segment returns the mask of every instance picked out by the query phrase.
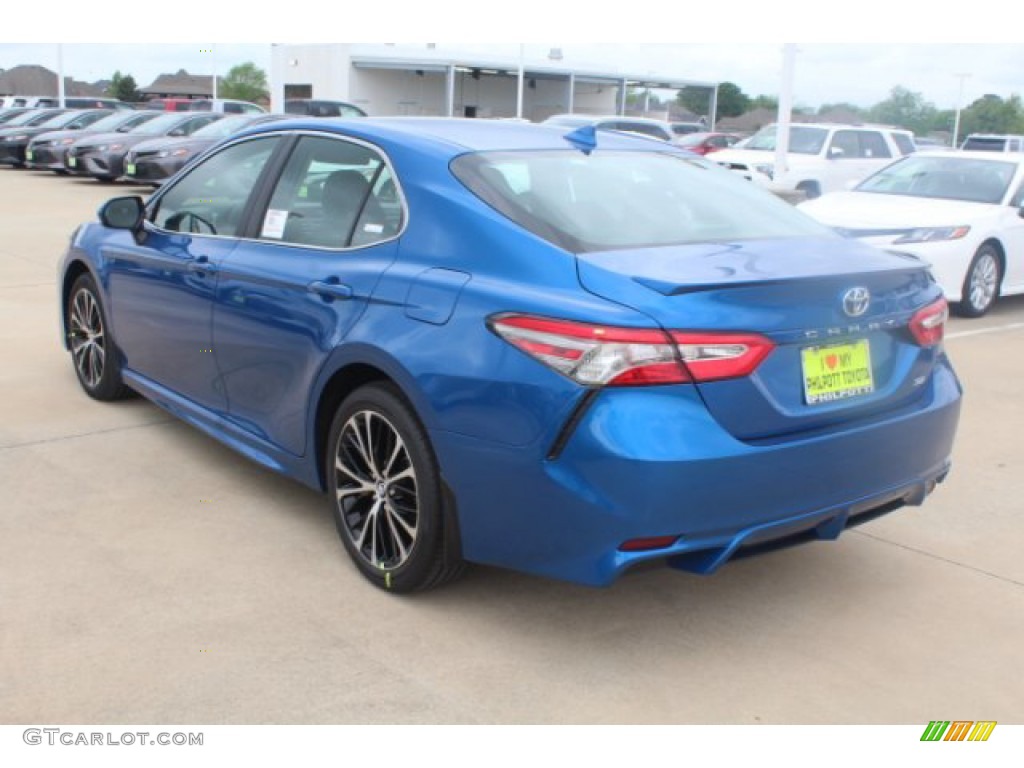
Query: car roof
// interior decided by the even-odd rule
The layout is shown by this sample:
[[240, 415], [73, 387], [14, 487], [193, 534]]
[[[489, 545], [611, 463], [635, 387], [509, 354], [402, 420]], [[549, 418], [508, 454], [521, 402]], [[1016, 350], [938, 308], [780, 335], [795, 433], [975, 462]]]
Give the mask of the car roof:
[[[305, 130], [317, 132], [332, 132], [364, 139], [373, 143], [414, 146], [453, 156], [466, 152], [562, 149], [572, 148], [563, 137], [574, 130], [561, 126], [466, 118], [396, 117], [342, 118], [311, 118], [296, 116], [285, 121], [275, 122], [246, 131], [246, 135], [287, 130]], [[598, 149], [670, 149], [672, 145], [647, 138], [616, 132], [600, 132], [597, 139]]]

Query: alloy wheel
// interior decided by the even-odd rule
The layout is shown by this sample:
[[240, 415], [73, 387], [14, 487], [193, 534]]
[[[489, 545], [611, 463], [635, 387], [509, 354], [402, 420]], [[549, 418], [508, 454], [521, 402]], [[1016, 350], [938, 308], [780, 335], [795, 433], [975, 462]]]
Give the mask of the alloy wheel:
[[375, 568], [386, 571], [397, 569], [407, 562], [417, 541], [420, 512], [416, 473], [407, 447], [393, 424], [376, 410], [359, 410], [345, 422], [338, 440], [334, 466], [336, 477], [336, 503], [347, 535], [362, 559]]
[[985, 251], [977, 257], [972, 268], [968, 282], [969, 288], [969, 302], [976, 311], [982, 312], [988, 308], [995, 298], [997, 290], [999, 274], [999, 267], [995, 256], [990, 251]]
[[103, 376], [106, 359], [106, 344], [102, 316], [97, 299], [88, 289], [82, 288], [75, 294], [71, 303], [70, 324], [70, 341], [73, 358], [77, 371], [83, 384], [90, 390], [97, 388]]

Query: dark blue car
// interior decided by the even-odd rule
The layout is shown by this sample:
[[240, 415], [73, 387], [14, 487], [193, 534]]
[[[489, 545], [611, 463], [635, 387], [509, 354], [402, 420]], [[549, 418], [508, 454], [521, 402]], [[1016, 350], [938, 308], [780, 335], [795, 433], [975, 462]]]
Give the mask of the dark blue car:
[[923, 262], [845, 240], [716, 165], [665, 144], [622, 134], [489, 121], [398, 119], [294, 120], [262, 126], [215, 146], [148, 200], [118, 197], [76, 233], [60, 269], [62, 323], [80, 384], [91, 397], [108, 401], [135, 391], [263, 465], [328, 494], [343, 543], [360, 571], [376, 586], [406, 593], [446, 582], [470, 560], [599, 586], [641, 561], [653, 559], [709, 574], [735, 555], [811, 538], [833, 539], [845, 528], [922, 499], [946, 476], [959, 413], [961, 389], [942, 346], [947, 304]]

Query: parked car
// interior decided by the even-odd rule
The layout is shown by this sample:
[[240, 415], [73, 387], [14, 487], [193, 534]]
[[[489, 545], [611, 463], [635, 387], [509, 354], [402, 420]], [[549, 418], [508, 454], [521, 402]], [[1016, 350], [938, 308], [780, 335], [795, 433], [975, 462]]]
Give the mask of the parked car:
[[[133, 106], [117, 99], [102, 97], [65, 97], [64, 107], [70, 109], [104, 109], [133, 110]], [[59, 99], [55, 97], [42, 97], [35, 101], [35, 107], [60, 107]]]
[[193, 101], [190, 107], [190, 111], [195, 111], [214, 112], [228, 114], [261, 114], [267, 111], [258, 105], [250, 102], [230, 99], [198, 99]]
[[681, 122], [675, 121], [670, 123], [670, 129], [676, 137], [682, 137], [690, 134], [707, 132], [708, 128], [706, 122]]
[[23, 163], [25, 146], [35, 127], [44, 123], [68, 111], [60, 109], [33, 109], [16, 117], [0, 128], [0, 164], [9, 164], [19, 168]]
[[139, 105], [141, 109], [146, 109], [177, 112], [190, 111], [195, 100], [187, 98], [163, 98], [161, 99], [151, 99]]
[[18, 116], [27, 112], [32, 111], [28, 108], [20, 108], [13, 107], [9, 108], [5, 108], [0, 111], [0, 125], [6, 124]]
[[896, 162], [865, 180], [851, 191], [833, 193], [800, 206], [804, 212], [847, 235], [878, 247], [909, 252], [930, 264], [933, 273], [945, 295], [965, 317], [977, 317], [987, 313], [999, 296], [1024, 293], [1024, 168], [1024, 154], [994, 156], [986, 151], [962, 152], [921, 152]]
[[27, 155], [30, 142], [38, 135], [54, 131], [68, 131], [77, 132], [93, 124], [112, 113], [110, 109], [93, 109], [89, 110], [70, 110], [54, 116], [39, 125], [14, 129], [15, 133], [6, 135], [4, 131], [0, 131], [0, 163], [12, 164], [16, 167], [24, 167], [27, 160], [32, 159]]
[[285, 112], [289, 114], [305, 115], [319, 117], [363, 117], [367, 116], [366, 112], [357, 106], [345, 102], [317, 99], [287, 99], [285, 103]]
[[668, 142], [674, 140], [674, 134], [667, 123], [653, 119], [618, 116], [597, 116], [577, 114], [552, 115], [541, 124], [564, 128], [579, 128], [591, 125], [600, 130], [610, 130], [638, 134]]
[[429, 588], [457, 576], [466, 560], [597, 585], [606, 584], [633, 565], [650, 559], [706, 574], [749, 548], [836, 537], [844, 528], [923, 499], [948, 473], [961, 391], [942, 345], [947, 303], [922, 262], [842, 238], [777, 198], [683, 150], [617, 132], [598, 132], [596, 145], [578, 145], [550, 127], [483, 120], [368, 118], [360, 120], [299, 120], [261, 125], [215, 147], [148, 198], [117, 197], [77, 231], [59, 268], [62, 332], [80, 385], [91, 398], [113, 401], [133, 390], [260, 463], [327, 494], [341, 538], [358, 570], [374, 585], [397, 593]]
[[1019, 152], [1024, 151], [1024, 136], [1016, 135], [982, 134], [976, 133], [967, 136], [961, 146], [962, 150], [975, 150], [995, 152]]
[[200, 129], [187, 138], [162, 138], [141, 142], [128, 151], [125, 157], [125, 179], [158, 186], [172, 176], [197, 156], [221, 140], [252, 126], [284, 119], [285, 115], [271, 114], [254, 114], [250, 115], [229, 115]]
[[701, 155], [707, 155], [731, 147], [739, 141], [739, 137], [731, 134], [712, 132], [697, 132], [684, 135], [675, 140], [676, 145]]
[[136, 144], [158, 137], [186, 137], [223, 116], [217, 113], [198, 114], [190, 113], [165, 113], [143, 123], [128, 133], [114, 132], [89, 136], [71, 145], [65, 153], [65, 167], [68, 172], [79, 175], [88, 175], [104, 182], [114, 181], [124, 175], [124, 156]]
[[788, 169], [779, 173], [775, 167], [776, 125], [767, 125], [746, 141], [742, 149], [729, 149], [715, 154], [714, 160], [745, 178], [772, 191], [783, 192], [801, 191], [810, 200], [826, 193], [841, 190], [887, 165], [894, 159], [914, 152], [913, 134], [909, 131], [871, 126], [808, 123], [791, 125], [789, 134]]
[[154, 111], [116, 110], [86, 127], [80, 129], [48, 131], [37, 135], [30, 140], [25, 155], [27, 167], [40, 170], [51, 170], [59, 174], [66, 174], [65, 157], [67, 150], [71, 145], [87, 136], [114, 132], [127, 133], [135, 129], [143, 123], [155, 118], [161, 113]]

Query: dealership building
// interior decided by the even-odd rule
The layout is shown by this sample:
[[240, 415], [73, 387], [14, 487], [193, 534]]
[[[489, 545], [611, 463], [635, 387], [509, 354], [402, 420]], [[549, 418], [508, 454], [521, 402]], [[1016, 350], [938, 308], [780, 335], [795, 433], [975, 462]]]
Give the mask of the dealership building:
[[709, 88], [709, 114], [713, 114], [718, 84], [657, 73], [637, 73], [578, 68], [564, 65], [560, 49], [552, 49], [543, 60], [470, 54], [452, 47], [399, 45], [320, 44], [316, 45], [273, 45], [270, 77], [273, 109], [277, 111], [285, 98], [315, 98], [345, 101], [357, 105], [370, 115], [450, 116], [488, 118], [521, 117], [535, 122], [557, 113], [622, 114], [626, 111], [627, 93], [660, 89], [677, 89], [690, 85]]

